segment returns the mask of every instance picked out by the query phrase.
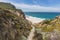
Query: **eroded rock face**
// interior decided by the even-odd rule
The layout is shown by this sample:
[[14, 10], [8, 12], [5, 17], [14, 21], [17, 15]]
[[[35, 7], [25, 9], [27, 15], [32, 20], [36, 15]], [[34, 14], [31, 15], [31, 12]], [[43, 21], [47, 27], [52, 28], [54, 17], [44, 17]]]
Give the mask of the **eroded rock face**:
[[31, 29], [31, 24], [30, 26], [29, 20], [28, 22], [25, 18], [24, 20], [23, 17], [16, 15], [16, 14], [9, 11], [8, 10], [0, 9], [0, 40], [22, 40], [24, 38], [21, 36], [27, 37], [28, 36]]
[[23, 13], [21, 9], [15, 9], [18, 11], [16, 11], [19, 15], [20, 16], [25, 19], [25, 16], [24, 11]]

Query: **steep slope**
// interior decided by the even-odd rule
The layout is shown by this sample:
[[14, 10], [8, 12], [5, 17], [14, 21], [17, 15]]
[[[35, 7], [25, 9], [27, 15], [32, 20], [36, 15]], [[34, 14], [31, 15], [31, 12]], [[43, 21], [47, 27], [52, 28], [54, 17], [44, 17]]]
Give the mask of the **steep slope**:
[[[27, 39], [30, 39], [30, 40], [43, 40], [42, 35], [41, 33], [37, 33], [36, 29], [34, 29], [34, 31], [31, 31], [33, 29], [32, 23], [25, 18], [25, 15], [21, 9], [16, 9], [15, 6], [9, 3], [0, 2], [0, 40], [27, 40]], [[32, 37], [31, 34], [32, 34]], [[30, 39], [31, 36], [31, 39]], [[31, 33], [31, 32], [33, 32]], [[35, 32], [34, 32], [35, 31]], [[30, 35], [30, 36], [29, 35]], [[33, 36], [34, 35], [34, 36]]]
[[[28, 20], [25, 19], [25, 17], [21, 17], [21, 14], [24, 15], [23, 13], [17, 10], [14, 11], [16, 11], [15, 13], [12, 9], [12, 13], [11, 10], [1, 9], [0, 7], [0, 40], [22, 40], [24, 38], [21, 36], [27, 37], [31, 29], [31, 25]], [[20, 14], [20, 16], [16, 15], [19, 14]], [[18, 12], [18, 13], [17, 14], [17, 12]]]
[[0, 2], [0, 8], [5, 9], [3, 10], [7, 10], [20, 16], [20, 17], [25, 18], [25, 16], [21, 9], [16, 9], [16, 8], [13, 4], [9, 3]]

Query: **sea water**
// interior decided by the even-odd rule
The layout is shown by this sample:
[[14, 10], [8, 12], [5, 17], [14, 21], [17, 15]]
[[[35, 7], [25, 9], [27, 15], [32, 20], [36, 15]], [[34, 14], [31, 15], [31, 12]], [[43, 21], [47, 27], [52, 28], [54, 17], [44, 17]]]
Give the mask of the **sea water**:
[[41, 20], [46, 20], [55, 18], [55, 17], [60, 15], [60, 12], [25, 12], [26, 18], [34, 23], [37, 23], [43, 21]]

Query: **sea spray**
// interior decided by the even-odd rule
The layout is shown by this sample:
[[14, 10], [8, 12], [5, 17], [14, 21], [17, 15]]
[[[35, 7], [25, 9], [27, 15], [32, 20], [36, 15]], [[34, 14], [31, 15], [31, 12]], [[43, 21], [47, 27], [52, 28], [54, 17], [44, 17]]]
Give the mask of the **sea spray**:
[[27, 40], [33, 40], [35, 29], [35, 28], [36, 27], [32, 26], [31, 32], [30, 32], [28, 37]]

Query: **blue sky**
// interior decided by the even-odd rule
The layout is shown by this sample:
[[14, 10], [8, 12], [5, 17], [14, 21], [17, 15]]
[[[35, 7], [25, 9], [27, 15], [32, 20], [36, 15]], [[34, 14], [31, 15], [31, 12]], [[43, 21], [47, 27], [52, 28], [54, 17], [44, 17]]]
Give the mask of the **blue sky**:
[[16, 6], [16, 8], [22, 9], [24, 12], [60, 12], [60, 0], [0, 0], [0, 2], [6, 2], [11, 3]]
[[[16, 3], [25, 3], [25, 4], [30, 4], [30, 5], [41, 5], [41, 6], [56, 6], [56, 5], [60, 4], [60, 0], [13, 0], [13, 2], [16, 2]], [[12, 0], [11, 0], [12, 1]]]

